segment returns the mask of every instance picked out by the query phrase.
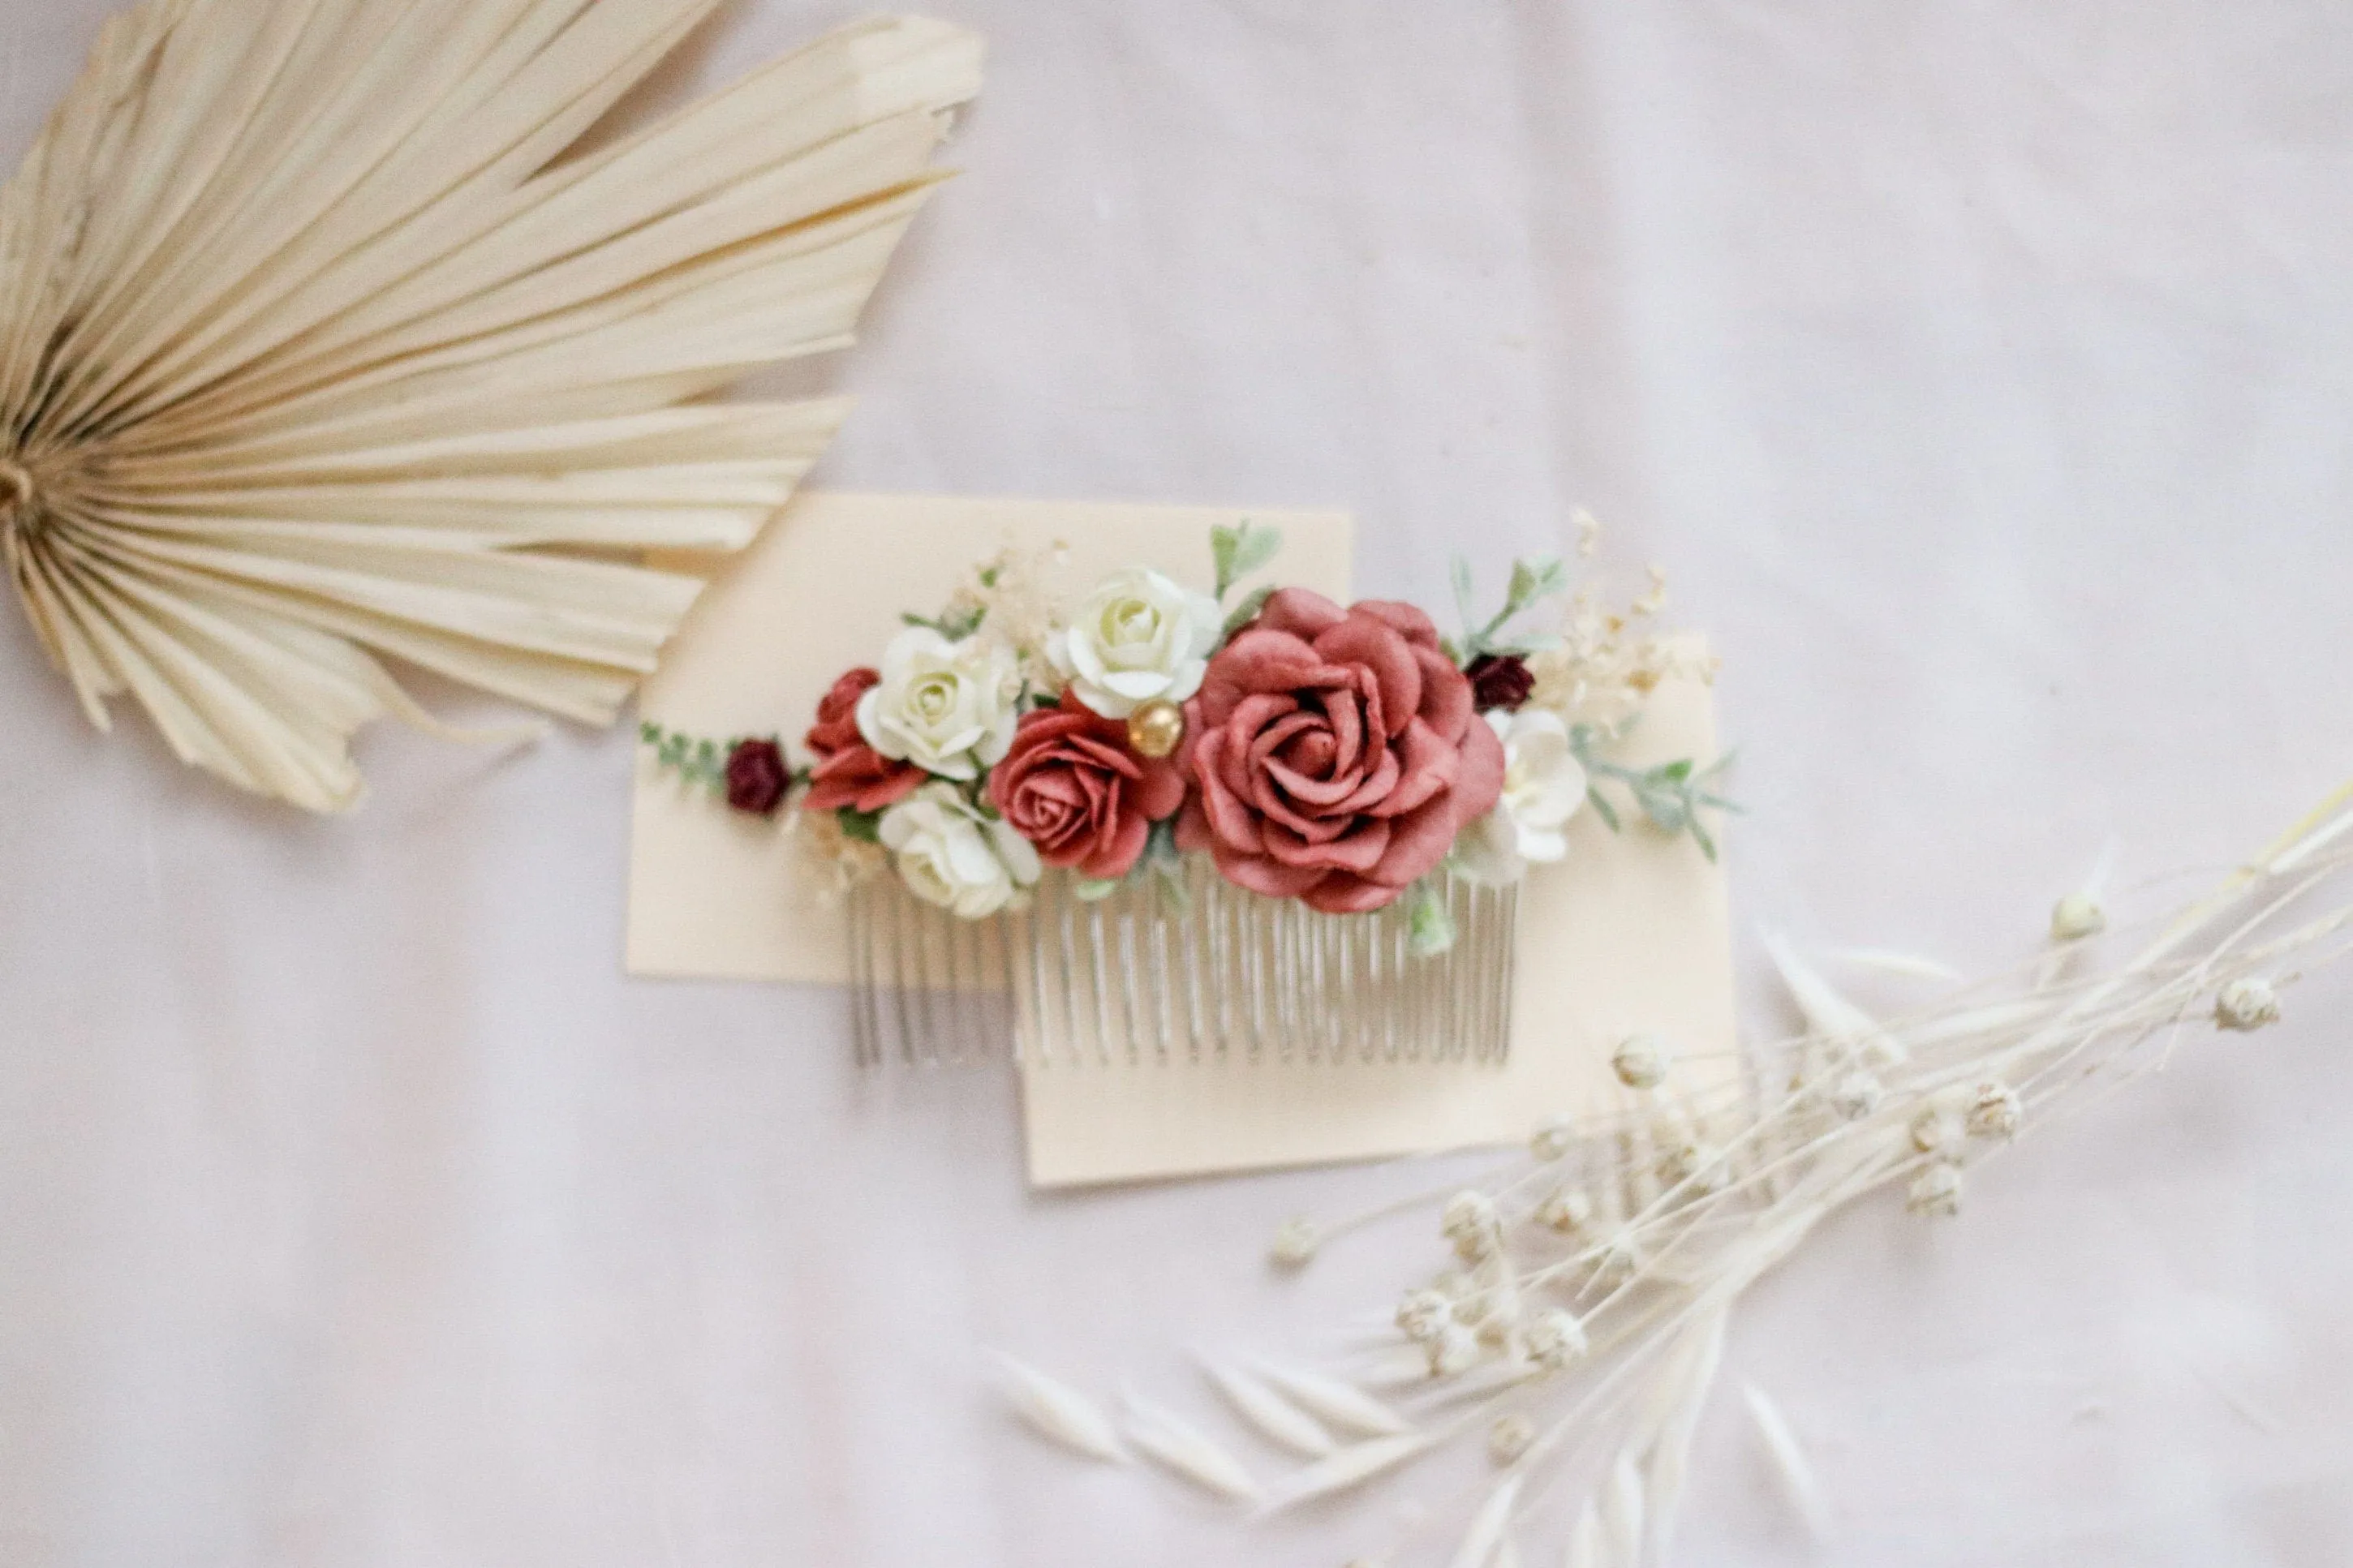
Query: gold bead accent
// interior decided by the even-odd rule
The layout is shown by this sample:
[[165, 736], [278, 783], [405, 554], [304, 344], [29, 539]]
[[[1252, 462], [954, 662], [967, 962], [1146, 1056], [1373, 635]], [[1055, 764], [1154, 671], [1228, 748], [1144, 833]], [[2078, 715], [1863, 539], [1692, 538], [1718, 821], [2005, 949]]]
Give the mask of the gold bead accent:
[[1128, 737], [1130, 745], [1140, 756], [1155, 759], [1166, 758], [1176, 751], [1185, 733], [1185, 721], [1182, 710], [1174, 703], [1162, 699], [1137, 708], [1128, 720]]

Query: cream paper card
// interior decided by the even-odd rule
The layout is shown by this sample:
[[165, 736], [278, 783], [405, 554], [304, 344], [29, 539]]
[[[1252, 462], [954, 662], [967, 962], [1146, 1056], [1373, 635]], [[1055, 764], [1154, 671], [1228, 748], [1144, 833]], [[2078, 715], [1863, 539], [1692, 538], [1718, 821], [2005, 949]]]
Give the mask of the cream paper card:
[[[1047, 1188], [1340, 1161], [1517, 1141], [1547, 1117], [1603, 1111], [1620, 1103], [1608, 1059], [1618, 1040], [1636, 1028], [1661, 1035], [1682, 1055], [1676, 1086], [1687, 1093], [1736, 1077], [1725, 879], [1687, 840], [1668, 841], [1633, 822], [1617, 837], [1587, 813], [1574, 826], [1568, 861], [1535, 871], [1522, 889], [1512, 1050], [1504, 1065], [1228, 1060], [1023, 1068], [1029, 1177]], [[644, 690], [643, 713], [673, 728], [710, 735], [783, 731], [789, 746], [841, 670], [877, 659], [904, 611], [935, 608], [973, 563], [1004, 546], [1068, 542], [1067, 583], [1074, 590], [1119, 567], [1144, 563], [1206, 584], [1209, 527], [1250, 518], [1282, 528], [1287, 543], [1268, 575], [1348, 598], [1351, 526], [1337, 513], [803, 493], [754, 546], [724, 565]], [[724, 810], [640, 758], [635, 789], [627, 965], [638, 975], [847, 983], [849, 969], [843, 910], [818, 889], [776, 826]], [[1696, 682], [1671, 682], [1660, 689], [1627, 752], [1633, 762], [1715, 754], [1710, 692]]]

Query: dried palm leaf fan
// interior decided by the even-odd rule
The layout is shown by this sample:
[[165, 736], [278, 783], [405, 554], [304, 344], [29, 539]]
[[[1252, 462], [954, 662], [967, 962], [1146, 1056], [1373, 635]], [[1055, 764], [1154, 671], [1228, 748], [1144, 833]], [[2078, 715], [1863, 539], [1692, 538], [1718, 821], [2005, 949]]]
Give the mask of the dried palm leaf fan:
[[946, 112], [978, 89], [979, 41], [930, 20], [886, 19], [841, 29], [659, 125], [568, 162], [558, 159], [714, 6], [716, 0], [153, 0], [107, 25], [87, 68], [0, 197], [0, 545], [29, 619], [95, 725], [110, 728], [107, 698], [132, 695], [182, 758], [246, 788], [325, 811], [357, 800], [351, 733], [385, 712], [431, 723], [376, 661], [382, 654], [562, 716], [609, 722], [702, 584], [634, 563], [644, 548], [741, 549], [785, 500], [845, 412], [839, 399], [777, 404], [695, 402], [760, 365], [841, 346], [928, 184]]

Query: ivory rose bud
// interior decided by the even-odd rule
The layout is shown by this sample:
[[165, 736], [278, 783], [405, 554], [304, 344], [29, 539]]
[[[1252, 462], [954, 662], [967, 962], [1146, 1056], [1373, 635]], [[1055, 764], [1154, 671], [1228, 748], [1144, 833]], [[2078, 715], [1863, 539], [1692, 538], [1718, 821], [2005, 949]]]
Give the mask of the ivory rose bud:
[[1053, 633], [1048, 644], [1049, 657], [1082, 705], [1104, 717], [1125, 719], [1139, 707], [1155, 701], [1184, 702], [1200, 688], [1208, 656], [1222, 631], [1222, 614], [1216, 600], [1186, 588], [1156, 571], [1139, 569], [1120, 572], [1104, 580], [1076, 610], [1067, 626]]
[[856, 721], [860, 734], [881, 757], [909, 761], [934, 775], [960, 781], [970, 780], [1004, 755], [1015, 729], [1020, 681], [1015, 656], [1006, 647], [969, 637], [954, 643], [931, 626], [911, 626], [897, 634], [886, 650], [878, 683], [860, 699]]

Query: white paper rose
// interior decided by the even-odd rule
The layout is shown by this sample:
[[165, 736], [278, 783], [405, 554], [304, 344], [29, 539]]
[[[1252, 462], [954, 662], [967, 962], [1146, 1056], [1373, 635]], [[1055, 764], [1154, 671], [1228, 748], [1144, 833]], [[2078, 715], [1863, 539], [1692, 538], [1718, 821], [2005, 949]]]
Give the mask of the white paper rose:
[[1016, 905], [1039, 878], [1041, 867], [1035, 849], [1000, 818], [987, 816], [966, 801], [952, 784], [933, 782], [884, 811], [878, 827], [882, 844], [892, 852], [900, 877], [914, 896], [965, 919], [979, 919]]
[[1587, 800], [1588, 776], [1571, 750], [1567, 726], [1559, 716], [1545, 710], [1525, 709], [1515, 713], [1494, 710], [1482, 716], [1504, 745], [1505, 780], [1496, 806], [1461, 831], [1452, 852], [1456, 869], [1473, 882], [1498, 887], [1518, 881], [1531, 863], [1555, 863], [1567, 856], [1566, 826]]
[[862, 697], [856, 710], [858, 730], [868, 744], [883, 757], [907, 760], [943, 778], [970, 780], [1007, 753], [1017, 724], [1020, 680], [1015, 655], [1005, 647], [971, 638], [953, 643], [931, 626], [913, 626], [901, 631], [888, 646], [881, 666], [881, 681]]
[[1067, 626], [1051, 634], [1048, 654], [1082, 704], [1103, 716], [1124, 719], [1146, 703], [1160, 700], [1181, 702], [1194, 695], [1202, 682], [1207, 659], [1222, 629], [1222, 612], [1214, 598], [1191, 591], [1157, 572], [1141, 569], [1121, 572], [1104, 580], [1079, 607]]

